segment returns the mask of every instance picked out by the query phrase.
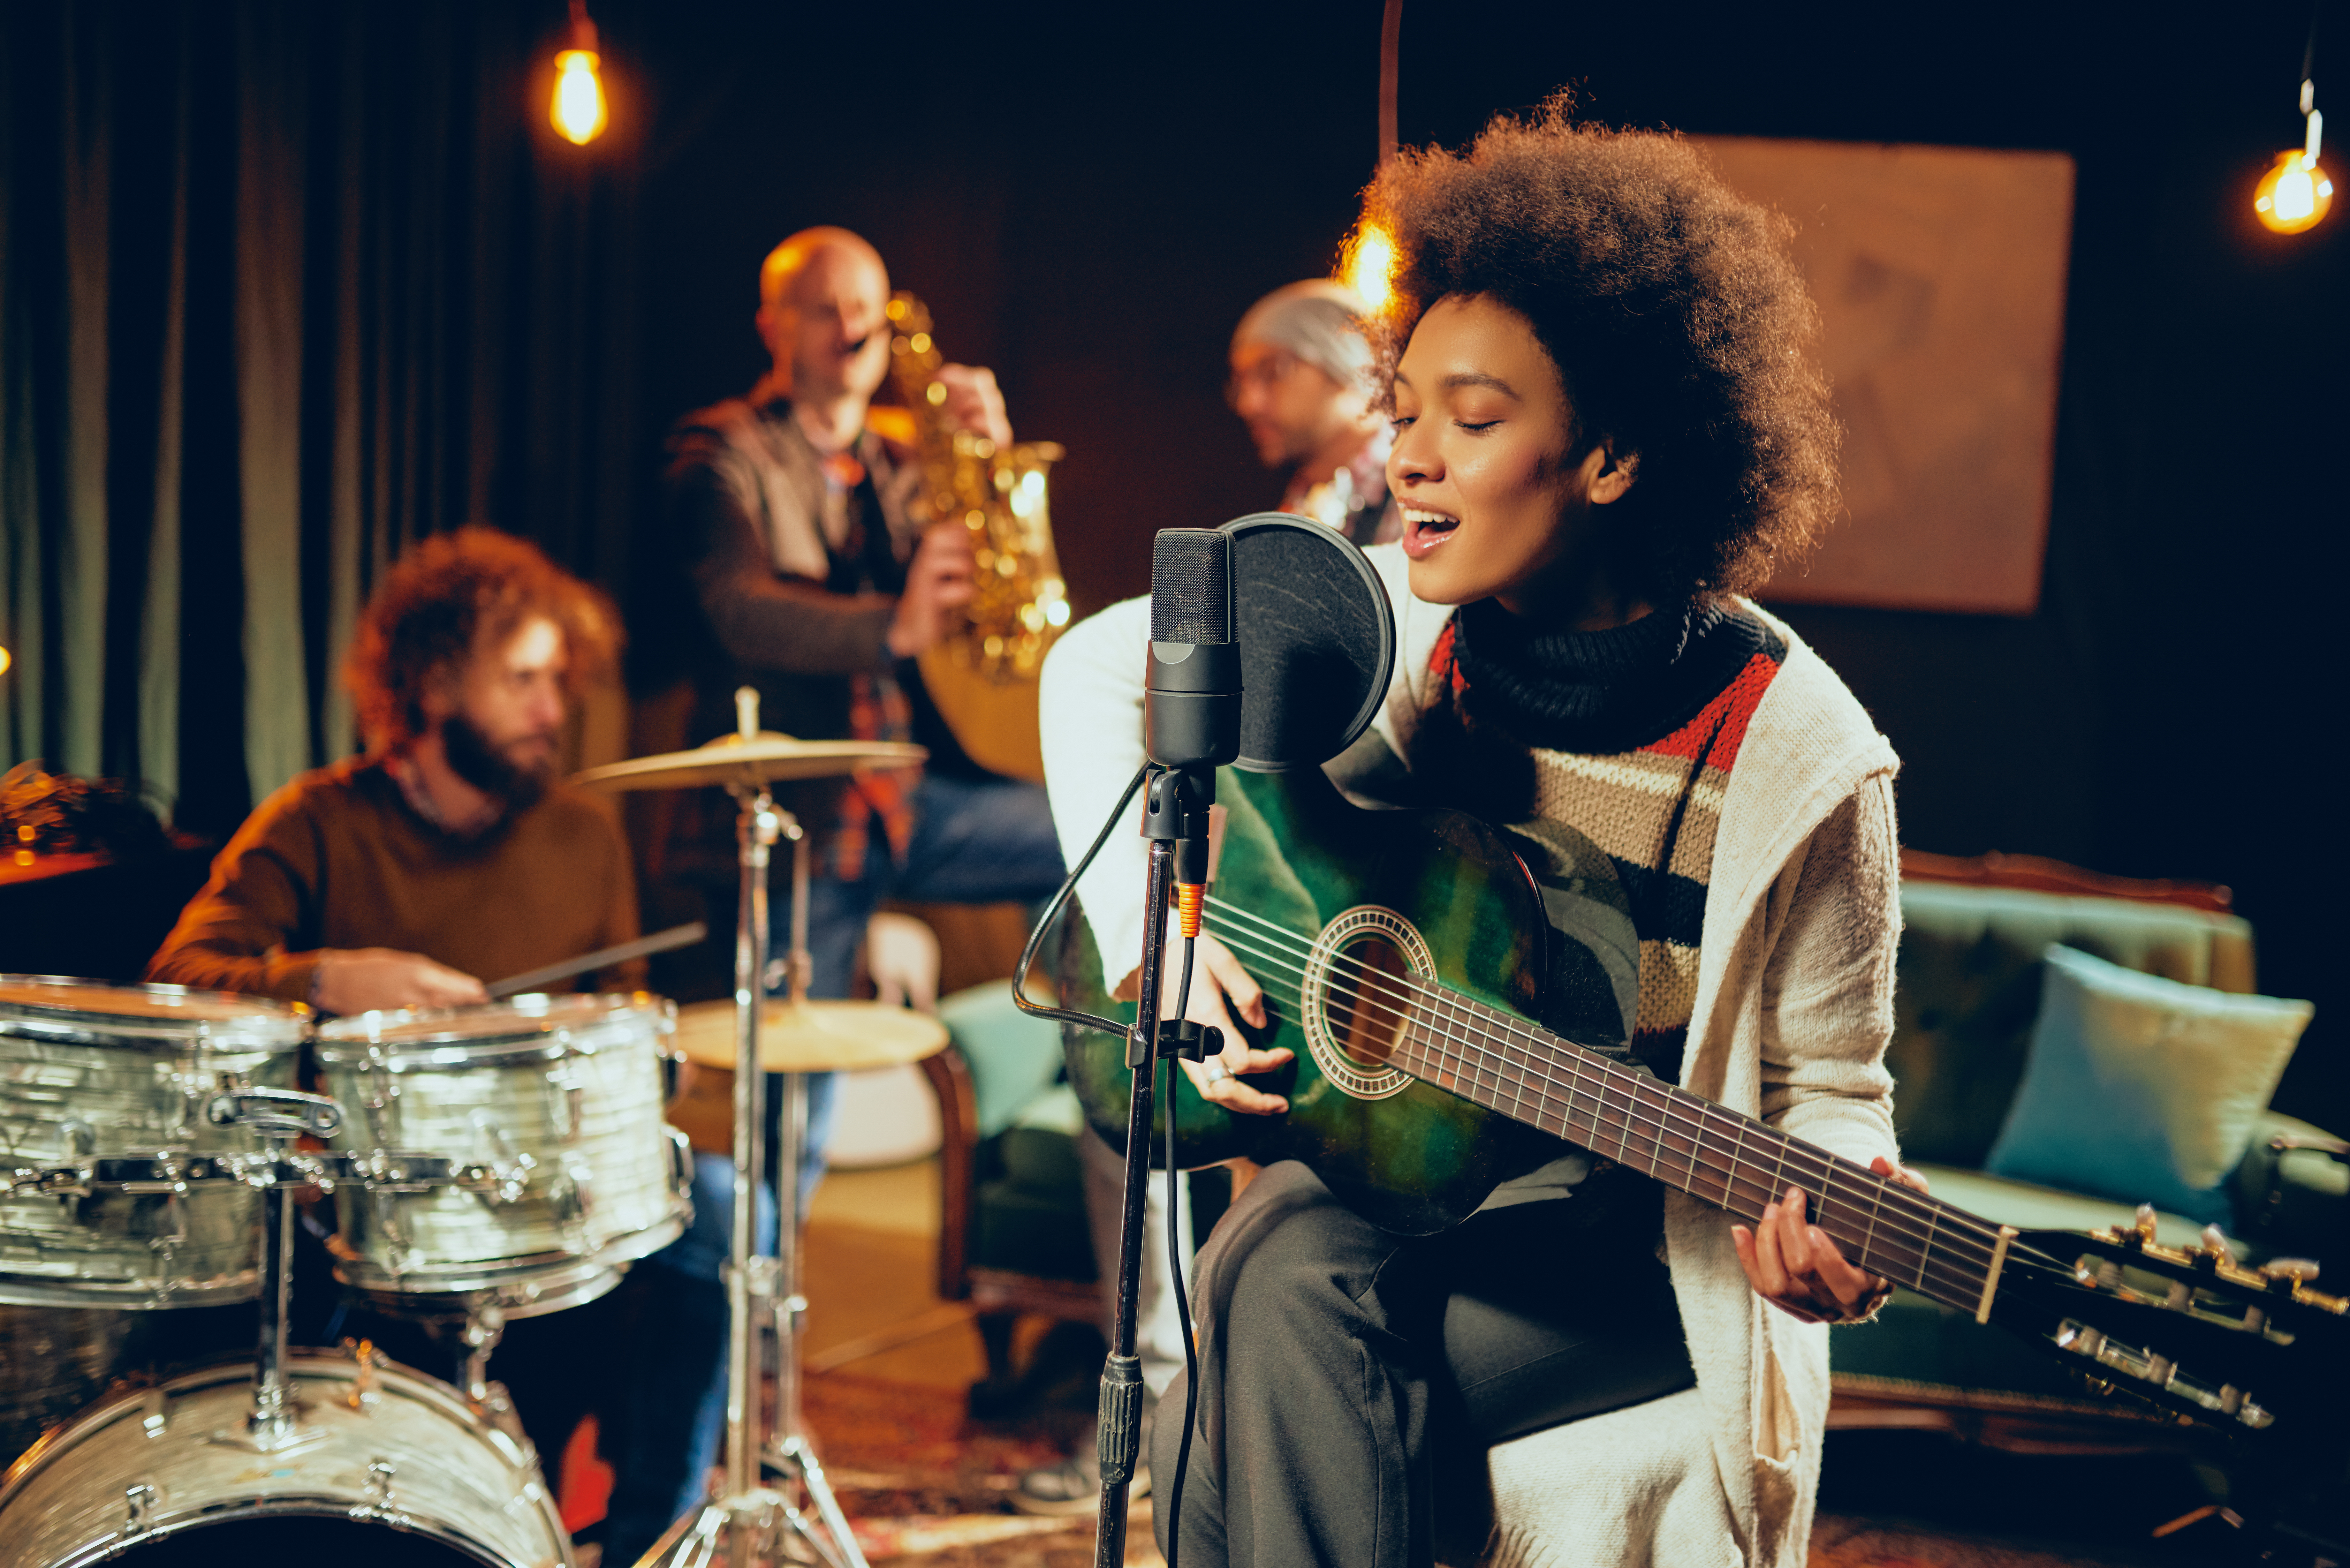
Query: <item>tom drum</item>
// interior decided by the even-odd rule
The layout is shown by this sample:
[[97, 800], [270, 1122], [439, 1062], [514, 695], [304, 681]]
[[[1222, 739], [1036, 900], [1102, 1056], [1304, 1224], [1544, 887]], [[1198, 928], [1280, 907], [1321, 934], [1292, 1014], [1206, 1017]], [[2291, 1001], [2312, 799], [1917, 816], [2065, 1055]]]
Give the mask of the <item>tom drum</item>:
[[524, 996], [487, 1006], [439, 1012], [363, 1014], [320, 1027], [317, 1054], [328, 1090], [347, 1113], [335, 1144], [343, 1151], [400, 1150], [438, 1154], [495, 1179], [401, 1192], [352, 1183], [337, 1188], [337, 1276], [392, 1310], [438, 1314], [452, 1297], [494, 1298], [507, 1316], [525, 1316], [589, 1301], [610, 1288], [627, 1264], [675, 1241], [690, 1218], [691, 1150], [661, 1120], [675, 1007], [664, 999], [638, 994]]
[[[113, 986], [69, 979], [0, 975], [0, 1303], [66, 1307], [162, 1308], [249, 1301], [258, 1291], [260, 1195], [238, 1180], [173, 1181], [170, 1174], [188, 1157], [259, 1154], [263, 1147], [249, 1128], [210, 1124], [204, 1105], [222, 1091], [294, 1087], [298, 1053], [310, 1025], [307, 1010], [251, 997], [165, 986]], [[141, 1162], [151, 1179], [112, 1182], [101, 1179], [108, 1159]]]

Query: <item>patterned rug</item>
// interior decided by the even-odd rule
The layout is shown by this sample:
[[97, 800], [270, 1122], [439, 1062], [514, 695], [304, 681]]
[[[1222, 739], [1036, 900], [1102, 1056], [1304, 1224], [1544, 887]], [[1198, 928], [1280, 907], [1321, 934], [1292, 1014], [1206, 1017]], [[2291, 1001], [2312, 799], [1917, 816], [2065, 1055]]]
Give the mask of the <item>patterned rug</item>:
[[[968, 1417], [961, 1391], [834, 1373], [807, 1379], [805, 1397], [809, 1429], [864, 1551], [871, 1561], [922, 1568], [1090, 1568], [1095, 1518], [1038, 1519], [1014, 1511], [1007, 1496], [1024, 1470], [1055, 1460], [1090, 1430], [1089, 1413], [1064, 1403], [1014, 1420], [981, 1422]], [[2181, 1477], [2117, 1470], [2109, 1462], [2082, 1469], [2015, 1469], [2013, 1458], [1877, 1440], [1865, 1448], [1830, 1441], [1827, 1504], [1814, 1521], [1809, 1568], [2164, 1568], [2210, 1561], [2211, 1538], [2195, 1532], [2158, 1543], [2134, 1518], [2096, 1541], [2080, 1540], [2081, 1509], [2062, 1506], [2066, 1496], [2125, 1499], [2158, 1511]], [[566, 1514], [575, 1525], [600, 1512], [602, 1496], [588, 1435], [564, 1464]], [[1139, 1568], [1161, 1568], [1147, 1499], [1133, 1509], [1126, 1562]], [[1970, 1496], [2002, 1500], [1990, 1510], [1947, 1501]], [[2037, 1490], [2054, 1501], [2039, 1507], [2025, 1494]], [[1939, 1493], [1947, 1501], [1939, 1510], [1924, 1501]], [[1964, 1525], [1934, 1515], [1964, 1514]]]
[[[1055, 1459], [1091, 1427], [1084, 1413], [1061, 1408], [1007, 1424], [972, 1422], [955, 1391], [883, 1382], [837, 1373], [808, 1380], [806, 1399], [810, 1428], [870, 1558], [931, 1568], [1084, 1568], [1092, 1562], [1093, 1517], [1040, 1521], [1012, 1511], [1005, 1497], [1023, 1469]], [[2017, 1532], [2013, 1518], [1983, 1521], [1999, 1533], [1981, 1533], [1932, 1520], [1824, 1511], [1814, 1522], [1810, 1568], [2136, 1568], [2195, 1560], [2150, 1543], [2141, 1529], [2128, 1528], [2093, 1544]], [[1127, 1562], [1159, 1565], [1147, 1501], [1133, 1510]], [[1916, 1469], [1944, 1469], [1922, 1449]], [[2053, 1490], [2067, 1490], [2059, 1471], [2045, 1473]], [[1969, 1469], [1969, 1460], [1952, 1460], [1946, 1474]], [[1848, 1510], [1855, 1501], [1847, 1485], [1843, 1501]]]
[[[1006, 1496], [1024, 1470], [1057, 1460], [1089, 1425], [1076, 1411], [1049, 1410], [1014, 1421], [981, 1423], [969, 1418], [958, 1391], [886, 1382], [836, 1372], [806, 1380], [805, 1399], [809, 1430], [868, 1557], [937, 1568], [1085, 1568], [1092, 1563], [1093, 1514], [1066, 1519], [1036, 1519], [1013, 1511]], [[1158, 1564], [1147, 1501], [1131, 1511], [1128, 1563]]]

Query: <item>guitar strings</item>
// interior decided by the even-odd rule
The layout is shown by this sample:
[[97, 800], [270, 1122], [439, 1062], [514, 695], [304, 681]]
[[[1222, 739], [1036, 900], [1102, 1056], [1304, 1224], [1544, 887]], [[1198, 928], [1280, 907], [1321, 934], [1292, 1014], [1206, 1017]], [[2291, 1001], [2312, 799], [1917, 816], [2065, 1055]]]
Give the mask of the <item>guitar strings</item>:
[[[1887, 1220], [1880, 1204], [1873, 1204], [1868, 1218], [1873, 1221], [1869, 1233], [1861, 1240], [1862, 1251], [1879, 1250], [1889, 1261], [1906, 1258], [1906, 1271], [1914, 1277], [1915, 1288], [1924, 1288], [1929, 1276], [1940, 1276], [1940, 1282], [1955, 1300], [1970, 1301], [1980, 1287], [1981, 1270], [1978, 1269], [1971, 1277], [1964, 1272], [1964, 1261], [1957, 1257], [1940, 1255], [1942, 1251], [1955, 1251], [1957, 1243], [1975, 1246], [1987, 1258], [1990, 1250], [1961, 1231], [1951, 1232], [1943, 1250], [1936, 1249], [1935, 1239], [1942, 1215], [1930, 1215], [1938, 1222], [1935, 1228], [1922, 1233], [1897, 1222], [1880, 1225], [1874, 1222]], [[1228, 928], [1224, 933], [1251, 955], [1295, 975], [1301, 973], [1293, 961], [1284, 961], [1282, 955], [1246, 943], [1244, 934]], [[1884, 1179], [1856, 1167], [1848, 1175], [1866, 1176], [1871, 1187], [1889, 1196], [1914, 1198], [1919, 1196]], [[1741, 1168], [1749, 1162], [1741, 1156], [1732, 1156], [1730, 1179], [1767, 1194], [1773, 1189], [1743, 1175]], [[1824, 1199], [1831, 1197], [1858, 1213], [1863, 1207], [1849, 1198], [1830, 1189], [1834, 1172], [1824, 1174], [1819, 1185], [1824, 1189]], [[1646, 1121], [1661, 1157], [1665, 1147], [1655, 1129], [1662, 1124], [1638, 1116], [1638, 1105], [1634, 1106], [1634, 1120]], [[1792, 1145], [1790, 1152], [1817, 1162], [1824, 1153], [1814, 1153], [1799, 1145]], [[1284, 992], [1296, 995], [1301, 1011], [1304, 1004], [1302, 987], [1292, 992], [1289, 988], [1299, 983], [1294, 981], [1284, 984]], [[1951, 1210], [1952, 1215], [1978, 1225], [1981, 1222], [1960, 1210]], [[1729, 1118], [1726, 1123], [1734, 1129], [1743, 1129], [1744, 1118]], [[1560, 1113], [1559, 1121], [1571, 1129], [1574, 1118]], [[1566, 1064], [1580, 1083], [1583, 1075], [1571, 1062]], [[1327, 991], [1344, 993], [1346, 987], [1332, 984]], [[1628, 1158], [1619, 1136], [1619, 1158]], [[1725, 1185], [1723, 1207], [1727, 1207], [1731, 1189]], [[1900, 1272], [1905, 1270], [1887, 1266], [1881, 1272]], [[1596, 1142], [1586, 1145], [1596, 1152], [1603, 1151]], [[1552, 1103], [1549, 1096], [1537, 1090], [1546, 1106]], [[1391, 1017], [1400, 1016], [1389, 1009], [1378, 1009]], [[1453, 1043], [1475, 1046], [1475, 1042], [1457, 1040]], [[1952, 1271], [1957, 1271], [1957, 1283], [1950, 1282]], [[1826, 1223], [1816, 1214], [1812, 1217], [1814, 1223]], [[1557, 1081], [1544, 1075], [1545, 1081], [1556, 1086]], [[1592, 1124], [1596, 1131], [1601, 1127], [1595, 1117]], [[1782, 1139], [1786, 1136], [1766, 1128]], [[1409, 1023], [1412, 1020], [1404, 1016], [1403, 1023]], [[1784, 1165], [1783, 1160], [1781, 1174], [1784, 1177]], [[2016, 1251], [2011, 1248], [2012, 1259]], [[1702, 1101], [1692, 1101], [1702, 1106]]]
[[[1891, 1198], [1897, 1217], [1929, 1222], [1923, 1233], [1898, 1222], [1887, 1230], [1887, 1241], [1901, 1235], [1928, 1252], [1912, 1270], [1921, 1273], [1931, 1262], [1937, 1239], [1947, 1230], [1949, 1242], [1965, 1245], [1987, 1260], [1991, 1248], [1982, 1239], [1991, 1229], [1972, 1216], [1856, 1166], [1841, 1172], [1836, 1157], [1791, 1142], [1780, 1154], [1777, 1163], [1783, 1180], [1790, 1159], [1814, 1168], [1824, 1201], [1835, 1199], [1869, 1222], [1870, 1230], [1862, 1241], [1864, 1250], [1874, 1243], [1877, 1223], [1885, 1218], [1885, 1199]], [[1367, 977], [1356, 1001], [1370, 1012], [1369, 992], [1405, 999], [1405, 1011], [1387, 1012], [1407, 1027], [1414, 1021], [1409, 1010], [1413, 1001], [1434, 1000], [1473, 1017], [1482, 1014], [1490, 1025], [1482, 1031], [1471, 1024], [1465, 1037], [1429, 1019], [1426, 1025], [1453, 1045], [1467, 1047], [1487, 1060], [1499, 1060], [1523, 1072], [1528, 1070], [1555, 1089], [1565, 1087], [1539, 1064], [1506, 1049], [1513, 1043], [1542, 1048], [1540, 1036], [1470, 998], [1421, 982], [1415, 976], [1401, 982], [1409, 990], [1398, 991], [1396, 979], [1342, 954], [1329, 954], [1325, 959], [1333, 970], [1347, 969]], [[1746, 1122], [1685, 1093], [1659, 1084], [1654, 1086], [1662, 1094], [1665, 1116], [1663, 1120], [1640, 1115], [1646, 1104], [1636, 1085], [1623, 1085], [1622, 1096], [1629, 1102], [1630, 1121], [1646, 1125], [1660, 1165], [1667, 1154], [1666, 1135], [1702, 1138], [1708, 1131], [1727, 1127], [1742, 1137]], [[1293, 932], [1263, 918], [1211, 898], [1211, 908], [1263, 927], [1274, 938], [1311, 953], [1311, 949]], [[1871, 1199], [1865, 1205], [1835, 1189], [1837, 1175], [1867, 1178], [1863, 1189]], [[1742, 1168], [1750, 1162], [1735, 1152], [1731, 1156], [1723, 1196], [1726, 1204], [1733, 1184], [1745, 1180], [1761, 1189]], [[1570, 1057], [1557, 1059], [1581, 1087], [1586, 1076], [1583, 1067]], [[1497, 1054], [1474, 1037], [1480, 1033], [1505, 1048]], [[1692, 1130], [1674, 1135], [1669, 1124], [1676, 1117]], [[1282, 956], [1253, 943], [1255, 952], [1271, 961]], [[1228, 929], [1226, 934], [1239, 940], [1258, 934]], [[1604, 1087], [1596, 1092], [1603, 1109], [1608, 1109]], [[1496, 1034], [1489, 1022], [1503, 1023], [1505, 1031]], [[1561, 1123], [1571, 1126], [1572, 1117], [1561, 1114]], [[1619, 1158], [1623, 1157], [1623, 1135], [1619, 1134]], [[1696, 1108], [1694, 1116], [1679, 1101]], [[1692, 1168], [1699, 1149], [1691, 1148]], [[1595, 1075], [1605, 1086], [1605, 1073]], [[1782, 1141], [1786, 1136], [1768, 1128]]]
[[[1874, 1213], [1882, 1215], [1882, 1196], [1893, 1196], [1911, 1219], [1918, 1218], [1921, 1212], [1934, 1223], [1926, 1235], [1929, 1245], [1946, 1220], [1956, 1225], [1970, 1228], [1980, 1234], [1989, 1234], [1989, 1229], [1979, 1220], [1962, 1210], [1951, 1209], [1940, 1201], [1897, 1184], [1846, 1161], [1839, 1163], [1851, 1168], [1844, 1174], [1866, 1178], [1867, 1189], [1872, 1190]], [[1668, 1116], [1672, 1115], [1683, 1100], [1695, 1108], [1700, 1120], [1694, 1122], [1688, 1109], [1679, 1110], [1679, 1119], [1699, 1128], [1696, 1134], [1684, 1136], [1702, 1137], [1707, 1130], [1728, 1127], [1735, 1134], [1742, 1134], [1748, 1122], [1685, 1092], [1658, 1083], [1653, 1086], [1664, 1098]], [[1860, 1206], [1850, 1199], [1828, 1190], [1838, 1169], [1835, 1157], [1793, 1142], [1787, 1152], [1814, 1165], [1828, 1162], [1820, 1173], [1824, 1197], [1835, 1198], [1857, 1210]], [[1636, 1085], [1627, 1085], [1622, 1091], [1626, 1098], [1631, 1101], [1635, 1119], [1646, 1121], [1658, 1143], [1658, 1152], [1660, 1158], [1665, 1151], [1661, 1137], [1669, 1130], [1662, 1122], [1637, 1115], [1644, 1103], [1638, 1096]], [[1483, 1005], [1446, 989], [1428, 987], [1414, 977], [1413, 987], [1424, 995], [1431, 992], [1440, 999], [1458, 1008], [1486, 1011]], [[1295, 944], [1296, 937], [1284, 929], [1247, 911], [1233, 909], [1221, 900], [1211, 899], [1211, 906], [1222, 905], [1224, 909], [1268, 928], [1274, 934]], [[1348, 967], [1383, 981], [1390, 977], [1341, 955], [1329, 955], [1333, 968]], [[1585, 1082], [1585, 1069], [1572, 1057], [1555, 1057], [1546, 1049], [1543, 1050], [1544, 1057], [1555, 1060], [1571, 1074], [1579, 1086]], [[1530, 1068], [1546, 1083], [1555, 1087], [1564, 1087], [1537, 1063], [1520, 1062], [1505, 1054], [1501, 1059], [1514, 1065]], [[1524, 1043], [1543, 1048], [1544, 1043], [1539, 1035], [1513, 1024], [1510, 1033]], [[1400, 1015], [1391, 1011], [1387, 1014], [1408, 1025], [1413, 1022], [1410, 1012], [1411, 1002], [1409, 998]], [[1476, 1047], [1478, 1043], [1438, 1028], [1451, 1043]], [[1734, 1179], [1742, 1178], [1739, 1168], [1746, 1163], [1742, 1155], [1732, 1155], [1731, 1174]], [[1373, 989], [1367, 984], [1367, 988], [1382, 991], [1391, 997], [1399, 994], [1392, 986], [1382, 984]], [[1508, 1023], [1507, 1016], [1486, 1012], [1488, 1017]], [[1990, 1248], [1978, 1239], [1976, 1242], [1987, 1259]], [[1228, 930], [1226, 934], [1238, 938], [1255, 934]], [[1606, 1077], [1603, 1070], [1594, 1074], [1604, 1085]], [[1787, 1136], [1767, 1128], [1776, 1138], [1784, 1139]], [[1964, 1231], [1953, 1234], [1953, 1241], [1964, 1238]], [[1606, 1106], [1605, 1093], [1598, 1091], [1602, 1106]], [[1783, 1156], [1780, 1162], [1783, 1178], [1785, 1161]], [[1265, 953], [1267, 960], [1273, 960], [1276, 955]], [[1601, 1064], [1593, 1064], [1594, 1068], [1600, 1068]], [[1292, 968], [1292, 973], [1304, 972]], [[1343, 992], [1344, 987], [1331, 987]], [[1917, 1232], [1908, 1232], [1914, 1238]]]
[[[1351, 999], [1346, 1013], [1350, 1017], [1382, 1017], [1408, 1027], [1418, 1022], [1409, 1012], [1380, 1006], [1366, 994], [1336, 979], [1326, 986], [1326, 994]], [[1725, 1126], [1740, 1133], [1750, 1124], [1723, 1111], [1703, 1125], [1698, 1122], [1678, 1105], [1683, 1100], [1711, 1112], [1702, 1102], [1658, 1084], [1655, 1087], [1669, 1096], [1666, 1102], [1669, 1112], [1698, 1131], [1685, 1136], [1699, 1137]], [[1295, 977], [1303, 974], [1293, 958], [1257, 946], [1249, 940], [1249, 933], [1226, 929], [1224, 934], [1246, 953]], [[1733, 1155], [1728, 1175], [1730, 1180], [1752, 1187], [1767, 1196], [1773, 1189], [1746, 1176], [1743, 1168], [1751, 1162], [1742, 1155]], [[1636, 1119], [1645, 1122], [1657, 1144], [1659, 1162], [1668, 1151], [1659, 1134], [1671, 1130], [1655, 1119], [1638, 1116], [1639, 1103], [1631, 1106]], [[1583, 1084], [1586, 1075], [1572, 1058], [1563, 1058], [1559, 1064], [1573, 1075], [1578, 1085]], [[1527, 1064], [1534, 1073], [1553, 1088], [1564, 1088], [1560, 1082], [1543, 1071], [1540, 1064]], [[1821, 1156], [1796, 1144], [1792, 1151], [1816, 1161]], [[1535, 1092], [1542, 1097], [1546, 1109], [1555, 1108], [1556, 1103], [1538, 1087]], [[1453, 1044], [1477, 1048], [1477, 1043], [1447, 1034]], [[1886, 1180], [1871, 1172], [1861, 1172], [1868, 1177], [1872, 1186], [1883, 1184]], [[1560, 1114], [1559, 1119], [1571, 1128], [1575, 1119], [1571, 1115]], [[1604, 1089], [1591, 1092], [1607, 1109]], [[1294, 980], [1289, 983], [1298, 986], [1298, 1000], [1303, 1006], [1302, 983]], [[1627, 1085], [1622, 1092], [1627, 1100], [1632, 1099], [1632, 1091]], [[1594, 1130], [1605, 1130], [1596, 1118], [1591, 1118]], [[1423, 1027], [1442, 1032], [1432, 1021]], [[1847, 1198], [1838, 1198], [1848, 1206], [1858, 1208]], [[1770, 1128], [1774, 1137], [1785, 1137]], [[1628, 1158], [1627, 1151], [1619, 1153], [1619, 1158]], [[1918, 1234], [1914, 1232], [1908, 1232], [1914, 1240]], [[1595, 1142], [1587, 1147], [1601, 1147]], [[1619, 1137], [1619, 1151], [1624, 1147]], [[1725, 1200], [1730, 1191], [1725, 1188]]]

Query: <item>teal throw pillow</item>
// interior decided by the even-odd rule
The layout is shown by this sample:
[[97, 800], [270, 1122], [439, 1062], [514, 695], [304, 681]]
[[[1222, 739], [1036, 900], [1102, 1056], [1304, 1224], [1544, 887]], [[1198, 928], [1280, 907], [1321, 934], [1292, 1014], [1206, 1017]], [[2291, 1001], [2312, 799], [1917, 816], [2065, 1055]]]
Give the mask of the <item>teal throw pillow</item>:
[[2046, 950], [2042, 1002], [2022, 1083], [1985, 1168], [1993, 1174], [2157, 1206], [2206, 1222], [2225, 1222], [2230, 1215], [2223, 1183], [2249, 1147], [2254, 1127], [2314, 1011], [2310, 1002], [2225, 992], [2143, 974], [2058, 944]]

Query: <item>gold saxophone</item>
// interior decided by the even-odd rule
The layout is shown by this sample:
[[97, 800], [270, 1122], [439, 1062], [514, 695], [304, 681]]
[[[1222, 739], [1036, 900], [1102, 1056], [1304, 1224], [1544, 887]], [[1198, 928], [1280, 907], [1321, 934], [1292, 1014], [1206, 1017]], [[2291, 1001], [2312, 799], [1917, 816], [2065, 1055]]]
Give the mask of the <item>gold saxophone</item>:
[[1064, 453], [1055, 442], [1021, 442], [1003, 450], [983, 435], [951, 428], [941, 415], [947, 390], [935, 378], [944, 360], [933, 339], [930, 314], [917, 296], [900, 290], [888, 302], [893, 379], [911, 415], [921, 469], [923, 500], [934, 523], [960, 519], [971, 536], [974, 568], [969, 627], [920, 656], [920, 666], [929, 693], [965, 751], [981, 765], [1007, 775], [1042, 780], [1036, 688], [1045, 655], [1071, 617], [1050, 528], [1046, 472]]

